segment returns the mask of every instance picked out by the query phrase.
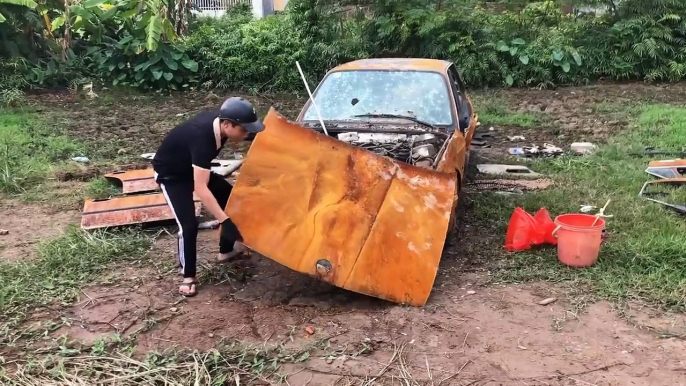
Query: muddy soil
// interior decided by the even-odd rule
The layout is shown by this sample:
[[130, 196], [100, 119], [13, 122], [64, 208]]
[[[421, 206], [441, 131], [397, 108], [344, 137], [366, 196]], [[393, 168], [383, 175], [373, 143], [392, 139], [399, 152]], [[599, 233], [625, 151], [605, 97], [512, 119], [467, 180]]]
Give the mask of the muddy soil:
[[[427, 384], [476, 385], [686, 385], [686, 317], [666, 314], [637, 305], [624, 305], [621, 309], [604, 302], [578, 307], [578, 290], [550, 284], [504, 285], [490, 284], [489, 265], [507, 257], [487, 255], [485, 245], [502, 244], [504, 236], [482, 224], [478, 226], [465, 200], [458, 236], [444, 252], [432, 295], [425, 308], [405, 307], [342, 290], [293, 271], [257, 255], [234, 267], [231, 273], [210, 263], [216, 248], [216, 233], [202, 230], [199, 239], [199, 255], [205, 273], [197, 297], [186, 299], [177, 296], [179, 277], [175, 269], [120, 265], [97, 285], [88, 286], [78, 304], [39, 311], [28, 323], [68, 322], [49, 335], [54, 339], [64, 334], [86, 346], [103, 336], [138, 334], [136, 349], [138, 354], [172, 347], [208, 350], [224, 339], [233, 338], [257, 344], [283, 344], [289, 348], [308, 347], [323, 338], [329, 338], [330, 347], [313, 350], [310, 360], [284, 368], [289, 385], [326, 385], [361, 384], [361, 380], [377, 377], [377, 384], [400, 384], [399, 377], [410, 377]], [[67, 109], [80, 117], [68, 123], [71, 135], [103, 145], [100, 156], [133, 157], [154, 150], [164, 134], [187, 113], [218, 105], [227, 95], [183, 96], [163, 99], [129, 96], [108, 100], [87, 101], [67, 95], [33, 97], [49, 109]], [[609, 85], [546, 91], [514, 90], [500, 92], [519, 111], [539, 111], [548, 117], [544, 127], [531, 132], [536, 142], [552, 142], [559, 146], [576, 141], [603, 140], [610, 134], [626, 127], [627, 122], [597, 108], [598, 104], [618, 104], [643, 100], [683, 104], [686, 86]], [[78, 212], [46, 213], [43, 207], [4, 202], [1, 211], [18, 215], [14, 221], [2, 216], [0, 229], [7, 228], [11, 234], [0, 237], [2, 260], [24, 256], [35, 240], [52, 236], [68, 223], [78, 224]], [[251, 96], [262, 115], [271, 104], [292, 119], [303, 99], [272, 100]], [[172, 263], [177, 246], [173, 235], [158, 238], [153, 255]], [[505, 137], [522, 131], [516, 127], [494, 127], [501, 149], [512, 145]], [[555, 301], [543, 306], [538, 302], [554, 296]], [[479, 155], [488, 158], [488, 149], [478, 149]], [[486, 122], [478, 131], [489, 130]]]
[[[52, 95], [35, 95], [30, 98], [37, 104], [53, 111], [61, 111], [69, 134], [74, 137], [89, 144], [98, 144], [99, 146], [89, 146], [87, 157], [103, 162], [115, 157], [120, 160], [137, 161], [142, 153], [155, 152], [165, 134], [180, 122], [201, 111], [217, 109], [225, 99], [231, 96], [242, 96], [248, 98], [253, 104], [259, 116], [264, 116], [271, 106], [290, 119], [294, 119], [305, 99], [291, 96], [280, 96], [270, 97], [242, 95], [214, 91], [209, 93], [187, 94], [159, 97], [144, 95], [116, 94], [104, 94], [94, 100], [66, 93], [56, 96]], [[230, 150], [224, 150], [223, 155], [229, 155]]]
[[[284, 345], [291, 349], [307, 347], [321, 338], [330, 338], [330, 349], [313, 350], [310, 360], [282, 368], [291, 385], [333, 385], [346, 379], [351, 382], [380, 375], [378, 384], [389, 385], [406, 371], [415, 381], [436, 382], [449, 377], [448, 385], [582, 385], [686, 385], [686, 341], [675, 336], [686, 331], [686, 318], [682, 315], [666, 315], [639, 309], [622, 310], [632, 315], [631, 319], [624, 318], [611, 304], [603, 302], [592, 304], [580, 312], [571, 303], [564, 290], [545, 283], [522, 285], [482, 285], [488, 278], [488, 272], [465, 273], [462, 250], [458, 245], [453, 254], [444, 257], [429, 301], [425, 307], [404, 307], [339, 289], [288, 269], [257, 254], [239, 268], [247, 274], [243, 281], [210, 282], [200, 286], [197, 297], [184, 300], [177, 295], [177, 278], [127, 269], [119, 271], [121, 278], [136, 278], [119, 285], [87, 288], [81, 302], [59, 315], [72, 325], [55, 331], [55, 335], [65, 334], [87, 345], [103, 335], [135, 333], [143, 327], [146, 320], [158, 319], [152, 328], [141, 333], [137, 340], [138, 354], [173, 347], [209, 350], [225, 339], [239, 339], [253, 344]], [[209, 266], [216, 235], [209, 231], [201, 235], [203, 248], [200, 258]], [[160, 259], [173, 259], [174, 239], [168, 236], [157, 243]], [[549, 297], [556, 300], [546, 305], [538, 304]]]
[[[483, 121], [478, 131], [487, 133], [491, 126], [496, 137], [488, 140], [491, 149], [484, 150], [484, 156], [492, 152], [498, 155], [513, 144], [506, 137], [523, 134], [527, 138], [521, 145], [550, 143], [562, 147], [578, 141], [602, 142], [610, 135], [627, 127], [625, 107], [645, 103], [669, 103], [683, 105], [686, 93], [686, 82], [666, 85], [652, 85], [635, 83], [602, 85], [546, 90], [529, 90], [523, 89], [501, 90], [494, 93], [478, 91], [473, 94], [479, 97], [497, 96], [506, 100], [512, 110], [518, 112], [532, 112], [544, 117], [538, 126], [532, 129], [506, 125], [500, 126]], [[155, 152], [164, 134], [184, 119], [202, 110], [215, 109], [228, 97], [236, 95], [229, 92], [215, 91], [208, 93], [180, 94], [164, 97], [124, 94], [106, 94], [94, 99], [68, 93], [30, 96], [34, 102], [46, 109], [63, 112], [62, 116], [70, 134], [86, 143], [99, 145], [89, 147], [90, 154], [85, 155], [100, 161], [115, 158], [120, 161], [136, 161], [141, 153]], [[306, 93], [299, 96], [279, 95], [269, 97], [262, 95], [240, 95], [250, 99], [261, 117], [272, 107], [290, 119], [295, 119], [306, 99]], [[225, 150], [221, 156], [230, 156], [233, 150]]]
[[80, 220], [80, 214], [75, 211], [65, 211], [59, 212], [49, 207], [33, 204], [28, 204], [16, 201], [0, 200], [0, 229], [8, 232], [4, 235], [0, 235], [0, 262], [11, 262], [29, 258], [36, 255], [36, 244], [40, 241], [59, 236], [68, 224], [78, 224]]

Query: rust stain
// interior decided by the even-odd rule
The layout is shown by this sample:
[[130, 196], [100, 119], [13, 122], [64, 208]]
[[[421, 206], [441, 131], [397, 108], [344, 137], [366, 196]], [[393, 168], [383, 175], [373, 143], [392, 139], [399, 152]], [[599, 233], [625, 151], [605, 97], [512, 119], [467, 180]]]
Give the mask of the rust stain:
[[[226, 209], [240, 230], [248, 247], [294, 270], [308, 274], [342, 288], [396, 302], [419, 306], [425, 304], [431, 291], [444, 245], [456, 189], [456, 173], [444, 173], [400, 163], [342, 142], [288, 121], [272, 108], [264, 119], [266, 130], [257, 135], [249, 150]], [[318, 262], [323, 260], [331, 264], [330, 273], [323, 275], [317, 271]]]
[[[154, 193], [141, 195], [117, 197], [101, 200], [85, 200], [81, 223], [81, 227], [87, 230], [101, 228], [145, 223], [168, 220], [174, 220], [174, 215], [162, 193]], [[196, 217], [200, 215], [201, 205], [198, 198], [194, 196]]]

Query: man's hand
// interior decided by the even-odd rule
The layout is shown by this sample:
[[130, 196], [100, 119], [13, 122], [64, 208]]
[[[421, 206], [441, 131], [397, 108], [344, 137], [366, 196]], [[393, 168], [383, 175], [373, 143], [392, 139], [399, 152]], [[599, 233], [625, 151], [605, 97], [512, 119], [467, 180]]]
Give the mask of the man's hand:
[[208, 183], [210, 176], [210, 170], [205, 169], [198, 167], [194, 167], [194, 191], [203, 204], [207, 209], [216, 219], [220, 223], [224, 221], [228, 218], [224, 212], [224, 208], [221, 208], [216, 199], [209, 189], [208, 187]]
[[236, 241], [242, 242], [243, 240], [242, 236], [240, 232], [236, 226], [231, 220], [232, 219], [227, 218], [227, 219], [220, 223], [221, 227], [220, 235], [221, 241], [231, 243], [227, 245], [232, 245]]

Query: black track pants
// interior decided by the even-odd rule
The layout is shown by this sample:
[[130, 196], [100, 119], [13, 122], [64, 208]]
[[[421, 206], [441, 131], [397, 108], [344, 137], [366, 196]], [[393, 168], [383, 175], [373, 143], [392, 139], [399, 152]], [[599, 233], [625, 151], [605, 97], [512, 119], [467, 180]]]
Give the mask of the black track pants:
[[[155, 173], [155, 178], [161, 188], [167, 202], [172, 210], [179, 227], [178, 248], [178, 258], [183, 271], [183, 278], [196, 277], [196, 269], [197, 253], [196, 246], [198, 230], [198, 224], [195, 212], [193, 198], [194, 185], [193, 181], [181, 180], [171, 180], [160, 178]], [[208, 186], [221, 208], [225, 208], [232, 190], [232, 186], [222, 176], [211, 172]], [[229, 245], [220, 245], [220, 253], [229, 253], [233, 248], [233, 243]]]

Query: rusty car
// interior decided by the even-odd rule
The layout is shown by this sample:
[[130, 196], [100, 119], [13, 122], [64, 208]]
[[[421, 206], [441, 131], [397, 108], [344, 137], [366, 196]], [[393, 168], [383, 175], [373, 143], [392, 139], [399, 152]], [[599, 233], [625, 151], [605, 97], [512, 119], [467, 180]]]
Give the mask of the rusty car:
[[398, 303], [420, 306], [426, 303], [431, 292], [447, 236], [454, 227], [458, 200], [469, 156], [469, 148], [478, 120], [462, 79], [454, 63], [442, 60], [385, 58], [352, 61], [330, 69], [319, 83], [295, 120], [291, 121], [271, 108], [264, 119], [266, 129], [255, 137], [248, 151], [225, 212], [234, 220], [249, 248], [288, 267], [345, 289]]

